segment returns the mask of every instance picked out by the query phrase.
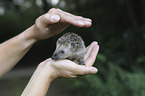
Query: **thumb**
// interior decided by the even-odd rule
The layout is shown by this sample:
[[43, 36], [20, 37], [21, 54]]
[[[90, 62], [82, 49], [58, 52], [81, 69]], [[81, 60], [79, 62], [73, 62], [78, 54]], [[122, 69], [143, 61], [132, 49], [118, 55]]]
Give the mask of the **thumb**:
[[45, 13], [47, 14], [42, 15], [42, 20], [41, 18], [42, 22], [44, 22], [47, 26], [49, 24], [53, 24], [59, 22], [60, 20], [60, 16], [56, 14], [51, 14]]
[[98, 72], [98, 69], [94, 67], [89, 67], [82, 65], [78, 65], [76, 68], [76, 74], [78, 75], [82, 75], [95, 74]]

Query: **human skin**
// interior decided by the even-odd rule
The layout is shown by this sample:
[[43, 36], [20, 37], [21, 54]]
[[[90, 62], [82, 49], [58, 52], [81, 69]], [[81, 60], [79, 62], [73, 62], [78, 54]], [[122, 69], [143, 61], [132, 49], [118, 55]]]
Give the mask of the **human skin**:
[[[36, 19], [35, 24], [23, 32], [16, 36], [4, 42], [5, 43], [0, 44], [0, 77], [1, 77], [13, 68], [18, 62], [29, 50], [37, 41], [50, 38], [51, 37], [60, 33], [71, 24], [72, 25], [79, 27], [89, 27], [92, 25], [92, 21], [90, 19], [81, 17], [82, 16], [76, 16], [58, 9], [51, 8], [48, 12], [41, 16]], [[78, 76], [76, 75], [80, 75], [93, 74], [97, 72], [96, 68], [92, 66], [96, 58], [96, 56], [98, 52], [99, 47], [97, 44], [97, 42], [93, 42], [89, 47], [88, 45], [87, 51], [85, 56], [85, 60], [86, 66], [82, 65], [79, 65], [71, 61], [67, 60], [54, 61], [50, 59], [48, 59], [39, 64], [25, 89], [22, 94], [22, 96], [45, 96], [46, 93], [48, 88], [51, 81], [58, 77], [62, 77], [73, 78]]]
[[72, 61], [66, 59], [66, 60], [53, 61], [51, 58], [48, 59], [39, 64], [26, 87], [21, 96], [45, 96], [50, 85], [51, 81], [52, 81], [56, 78], [60, 77], [69, 78], [76, 78], [79, 74], [79, 76], [82, 75], [94, 74], [97, 73], [98, 70], [94, 67], [91, 66], [93, 65], [99, 49], [99, 45], [97, 45], [97, 42], [93, 42], [88, 46], [87, 51], [85, 55], [85, 61], [86, 65], [79, 65], [75, 63]]
[[48, 11], [48, 12], [41, 16], [37, 18], [34, 25], [33, 25], [29, 28], [23, 32], [9, 40], [1, 44], [0, 45], [0, 77], [1, 77], [13, 68], [18, 62], [29, 50], [33, 45], [36, 42], [43, 39], [48, 39], [48, 38], [58, 34], [60, 33], [71, 24], [72, 25], [79, 27], [90, 27], [92, 22], [90, 19], [84, 18], [80, 16], [76, 16], [69, 13], [63, 11], [59, 9], [55, 9], [53, 8]]

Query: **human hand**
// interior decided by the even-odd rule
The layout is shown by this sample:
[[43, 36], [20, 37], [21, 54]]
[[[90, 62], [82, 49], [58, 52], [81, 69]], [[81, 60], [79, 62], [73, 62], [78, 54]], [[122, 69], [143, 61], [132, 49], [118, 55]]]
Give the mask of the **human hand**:
[[52, 36], [59, 34], [61, 32], [71, 24], [72, 25], [79, 27], [90, 27], [92, 22], [91, 19], [80, 17], [82, 16], [76, 16], [69, 13], [63, 11], [59, 9], [51, 8], [53, 9], [51, 9], [45, 14], [36, 19], [35, 23], [33, 27], [33, 32], [31, 36], [34, 36], [32, 37], [38, 40], [45, 39], [46, 39]]
[[97, 73], [98, 70], [94, 67], [92, 67], [93, 64], [95, 60], [98, 53], [99, 48], [99, 44], [98, 46], [97, 42], [93, 42], [87, 47], [87, 51], [85, 57], [85, 61], [86, 65], [79, 65], [75, 63], [72, 61], [68, 60], [64, 60], [54, 61], [50, 58], [46, 60], [39, 64], [37, 68], [31, 78], [28, 84], [23, 92], [21, 96], [45, 96], [50, 85], [51, 81], [58, 77], [73, 78], [77, 77], [78, 75], [82, 75], [93, 74]]
[[47, 69], [45, 69], [45, 73], [48, 73], [51, 78], [54, 79], [58, 77], [74, 78], [78, 76], [78, 75], [82, 75], [93, 74], [97, 73], [98, 70], [94, 67], [91, 66], [94, 64], [97, 54], [98, 54], [99, 46], [97, 43], [98, 42], [94, 42], [92, 43], [87, 47], [87, 51], [85, 55], [85, 61], [86, 65], [79, 65], [75, 63], [72, 61], [68, 60], [64, 60], [54, 61], [50, 58], [41, 63], [40, 66], [44, 66], [42, 67]]

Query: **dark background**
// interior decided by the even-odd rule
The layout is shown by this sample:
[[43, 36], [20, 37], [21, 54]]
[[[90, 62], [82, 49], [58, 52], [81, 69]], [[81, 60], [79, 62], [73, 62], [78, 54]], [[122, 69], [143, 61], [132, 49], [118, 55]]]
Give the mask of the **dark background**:
[[70, 31], [81, 35], [85, 42], [87, 47], [92, 41], [98, 41], [100, 46], [100, 50], [96, 61], [94, 65], [100, 70], [96, 75], [92, 75], [86, 76], [82, 79], [77, 79], [73, 80], [73, 82], [70, 93], [74, 93], [74, 96], [145, 96], [145, 5], [145, 0], [0, 0], [0, 41], [1, 43], [15, 36], [34, 24], [36, 18], [48, 11], [51, 7], [58, 8], [71, 13], [77, 15], [90, 18], [93, 20], [93, 25], [89, 28], [78, 28], [73, 26], [69, 26], [66, 30], [59, 35], [50, 38], [50, 39], [37, 42], [33, 47], [26, 55], [16, 66], [14, 69], [20, 68], [37, 66], [40, 62], [50, 57], [55, 49], [55, 45], [57, 38], [66, 32]]

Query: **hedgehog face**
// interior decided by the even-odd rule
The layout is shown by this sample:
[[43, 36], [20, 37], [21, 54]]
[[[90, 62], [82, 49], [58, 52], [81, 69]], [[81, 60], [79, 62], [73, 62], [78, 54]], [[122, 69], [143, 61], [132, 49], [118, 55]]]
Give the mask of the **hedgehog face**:
[[52, 56], [53, 61], [54, 60], [58, 60], [62, 59], [67, 58], [73, 55], [73, 51], [71, 47], [71, 44], [68, 45], [64, 44], [66, 45], [62, 44], [57, 44], [57, 47], [53, 55]]

